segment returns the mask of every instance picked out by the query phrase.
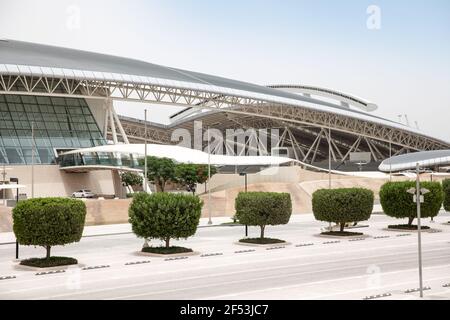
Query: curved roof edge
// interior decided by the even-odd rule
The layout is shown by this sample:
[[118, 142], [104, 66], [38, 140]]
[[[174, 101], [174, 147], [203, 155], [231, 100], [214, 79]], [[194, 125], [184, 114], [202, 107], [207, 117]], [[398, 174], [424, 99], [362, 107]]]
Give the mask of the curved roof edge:
[[393, 171], [394, 172], [406, 170], [411, 170], [416, 168], [417, 162], [421, 168], [422, 167], [445, 166], [450, 165], [450, 150], [436, 150], [432, 151], [425, 151], [406, 154], [401, 155], [392, 157], [383, 161], [379, 166], [379, 170], [385, 172]]
[[[202, 151], [174, 145], [147, 144], [147, 154], [159, 157], [166, 157], [182, 163], [208, 164], [208, 153]], [[271, 165], [280, 165], [286, 163], [296, 161], [287, 157], [265, 156], [240, 156], [220, 155], [210, 154], [210, 164], [219, 166], [224, 165], [258, 165], [262, 166]], [[104, 152], [113, 153], [119, 153], [134, 154], [144, 156], [145, 154], [145, 144], [118, 144], [116, 145], [108, 145], [72, 150], [61, 154], [61, 156], [82, 153]]]
[[340, 115], [391, 127], [422, 136], [446, 145], [449, 143], [397, 122], [321, 100], [258, 85], [190, 71], [186, 71], [126, 58], [78, 50], [18, 41], [7, 40], [0, 42], [0, 76], [5, 75], [38, 77], [47, 77], [85, 81], [96, 81], [135, 85], [154, 86], [196, 91], [241, 98], [310, 109], [316, 111]]
[[292, 93], [295, 93], [307, 95], [314, 95], [322, 97], [335, 99], [339, 100], [342, 104], [346, 104], [354, 106], [367, 112], [371, 112], [377, 110], [378, 106], [374, 103], [351, 94], [345, 93], [339, 91], [321, 87], [304, 85], [300, 85], [290, 84], [282, 85], [271, 85], [267, 86], [267, 87], [276, 89]]

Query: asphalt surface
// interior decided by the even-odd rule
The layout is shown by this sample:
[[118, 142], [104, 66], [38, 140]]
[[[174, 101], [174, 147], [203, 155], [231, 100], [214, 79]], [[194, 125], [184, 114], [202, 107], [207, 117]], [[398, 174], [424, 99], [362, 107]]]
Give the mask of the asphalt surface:
[[[367, 224], [371, 227], [354, 230], [363, 232], [371, 237], [353, 240], [324, 238], [316, 236], [325, 224], [313, 221], [312, 215], [295, 216], [289, 225], [268, 228], [267, 236], [281, 238], [291, 243], [285, 246], [276, 246], [272, 249], [242, 246], [234, 243], [243, 236], [244, 228], [219, 226], [199, 229], [197, 235], [187, 240], [174, 241], [174, 244], [190, 247], [200, 254], [181, 259], [168, 260], [164, 258], [143, 256], [138, 253], [143, 241], [128, 233], [84, 238], [80, 243], [54, 248], [53, 255], [75, 256], [82, 265], [66, 269], [56, 268], [59, 273], [35, 275], [40, 271], [25, 269], [14, 260], [14, 244], [0, 245], [0, 278], [10, 276], [15, 278], [0, 280], [0, 299], [362, 299], [381, 294], [388, 294], [387, 299], [418, 299], [418, 292], [405, 293], [406, 290], [418, 288], [417, 233], [385, 231], [385, 227], [392, 223], [392, 219], [375, 214]], [[450, 217], [437, 217], [435, 224], [424, 219], [424, 223], [442, 232], [423, 234], [424, 285], [431, 288], [424, 293], [427, 299], [450, 299], [450, 290], [443, 286], [450, 282], [450, 225], [445, 224]], [[44, 248], [21, 248], [21, 258], [44, 255]], [[251, 236], [257, 236], [258, 230], [251, 227]]]

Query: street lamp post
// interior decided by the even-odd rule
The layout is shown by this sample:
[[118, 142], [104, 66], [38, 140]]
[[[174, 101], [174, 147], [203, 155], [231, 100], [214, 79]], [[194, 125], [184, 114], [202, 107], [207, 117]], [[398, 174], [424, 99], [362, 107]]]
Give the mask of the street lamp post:
[[208, 150], [208, 217], [209, 217], [208, 221], [208, 225], [211, 225], [212, 223], [211, 212], [211, 188], [210, 184], [211, 176], [211, 161], [210, 142], [210, 129], [208, 125], [207, 130]]
[[424, 188], [420, 188], [420, 167], [418, 162], [416, 165], [416, 188], [410, 188], [407, 192], [414, 195], [414, 200], [417, 205], [417, 215], [418, 223], [417, 227], [418, 231], [418, 255], [419, 277], [419, 283], [420, 297], [423, 298], [423, 281], [422, 252], [421, 229], [421, 203], [424, 202], [424, 194], [431, 192]]
[[422, 255], [421, 234], [421, 195], [420, 184], [419, 167], [419, 163], [417, 163], [416, 166], [416, 176], [417, 174], [416, 183], [416, 198], [417, 208], [418, 230], [418, 253], [419, 273], [420, 297], [423, 298], [423, 283], [422, 262]]
[[[144, 141], [145, 145], [144, 150], [144, 181], [143, 179], [144, 187], [144, 192], [147, 193], [148, 191], [148, 184], [147, 171], [148, 173], [147, 164], [147, 109], [144, 109], [144, 135]], [[145, 248], [149, 247], [148, 239], [144, 237], [144, 243], [143, 247]]]
[[[15, 255], [16, 259], [19, 259], [19, 243], [17, 239], [16, 240]], [[16, 206], [17, 206], [19, 199], [19, 190], [20, 189], [16, 188]], [[10, 178], [10, 182], [15, 182], [18, 186], [19, 182], [19, 179], [17, 178]]]
[[144, 126], [145, 124], [144, 135], [144, 141], [145, 145], [144, 150], [144, 192], [148, 193], [147, 192], [148, 183], [147, 180], [147, 109], [145, 109], [144, 112], [144, 117], [145, 121]]
[[31, 198], [34, 198], [34, 168], [35, 156], [35, 152], [34, 133], [34, 122], [32, 122], [31, 125], [32, 133], [31, 131], [32, 145], [31, 156], [32, 160], [31, 167]]
[[333, 188], [332, 187], [331, 176], [331, 128], [329, 128], [328, 133], [328, 171], [329, 189]]
[[[245, 178], [245, 190], [246, 194], [248, 190], [248, 183], [247, 185], [248, 180], [248, 176], [247, 172], [242, 172], [238, 175], [246, 177]], [[245, 228], [245, 236], [248, 237], [248, 226], [246, 223]]]
[[390, 165], [389, 172], [389, 181], [392, 182], [392, 160], [391, 162], [392, 154], [392, 142], [389, 142], [389, 160], [390, 158], [389, 163], [390, 161], [389, 167]]

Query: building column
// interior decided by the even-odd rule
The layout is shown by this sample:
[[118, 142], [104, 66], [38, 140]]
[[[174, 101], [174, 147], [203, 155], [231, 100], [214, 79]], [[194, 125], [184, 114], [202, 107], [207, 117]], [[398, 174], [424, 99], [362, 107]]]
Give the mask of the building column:
[[122, 185], [122, 183], [119, 172], [118, 170], [112, 170], [111, 172], [113, 181], [115, 197], [117, 197], [121, 199], [125, 198], [126, 195], [124, 195], [124, 189]]

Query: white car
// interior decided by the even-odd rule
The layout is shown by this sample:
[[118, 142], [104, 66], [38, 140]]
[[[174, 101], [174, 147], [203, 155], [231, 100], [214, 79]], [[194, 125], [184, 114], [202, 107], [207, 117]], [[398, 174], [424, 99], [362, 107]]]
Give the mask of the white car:
[[89, 190], [83, 189], [81, 190], [79, 190], [73, 193], [72, 192], [72, 197], [77, 198], [94, 198], [95, 196], [95, 194]]

